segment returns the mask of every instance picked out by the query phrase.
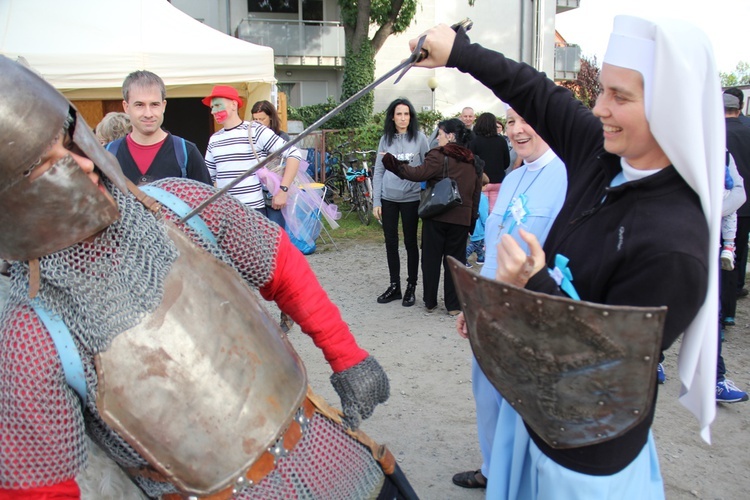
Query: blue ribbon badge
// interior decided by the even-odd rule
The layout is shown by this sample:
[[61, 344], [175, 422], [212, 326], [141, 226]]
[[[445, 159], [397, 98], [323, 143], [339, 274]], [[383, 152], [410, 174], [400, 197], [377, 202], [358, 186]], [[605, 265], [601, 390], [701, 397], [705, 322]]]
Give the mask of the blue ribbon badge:
[[557, 254], [555, 257], [555, 269], [548, 269], [550, 276], [553, 278], [560, 288], [563, 291], [570, 297], [575, 300], [581, 300], [572, 282], [573, 280], [572, 272], [568, 267], [569, 259], [563, 255]]
[[513, 219], [509, 228], [508, 233], [512, 233], [516, 226], [517, 225], [522, 225], [526, 222], [529, 212], [527, 206], [528, 197], [524, 194], [520, 194], [517, 198], [513, 199], [509, 205], [503, 218], [503, 223], [511, 215]]

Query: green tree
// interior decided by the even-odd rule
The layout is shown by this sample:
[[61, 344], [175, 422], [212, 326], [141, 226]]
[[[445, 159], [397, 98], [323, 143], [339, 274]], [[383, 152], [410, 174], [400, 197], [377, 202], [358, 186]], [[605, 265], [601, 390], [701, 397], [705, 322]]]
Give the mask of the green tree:
[[724, 87], [732, 87], [734, 86], [750, 84], [750, 66], [749, 62], [739, 61], [733, 73], [728, 73], [720, 72], [721, 85]]
[[[415, 16], [418, 0], [338, 0], [345, 34], [346, 52], [341, 101], [346, 99], [374, 80], [375, 68], [375, 56], [390, 35], [400, 33], [406, 30]], [[373, 96], [371, 92], [359, 100], [342, 113], [337, 125], [344, 127], [353, 127], [362, 125], [368, 122], [373, 110]], [[372, 25], [378, 28], [370, 39], [369, 32]]]
[[580, 61], [581, 65], [580, 70], [576, 79], [564, 82], [560, 84], [572, 91], [575, 97], [581, 101], [589, 108], [593, 108], [596, 102], [596, 98], [600, 91], [599, 75], [600, 71], [595, 56], [590, 59], [583, 56]]

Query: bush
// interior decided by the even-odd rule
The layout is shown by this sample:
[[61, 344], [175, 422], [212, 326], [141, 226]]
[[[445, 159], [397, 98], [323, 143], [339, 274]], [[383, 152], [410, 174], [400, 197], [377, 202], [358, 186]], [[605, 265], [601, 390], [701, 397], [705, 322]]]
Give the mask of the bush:
[[[369, 122], [356, 127], [343, 127], [338, 115], [325, 124], [323, 128], [331, 131], [326, 134], [326, 150], [330, 152], [337, 150], [343, 143], [349, 143], [343, 148], [345, 153], [357, 150], [376, 150], [383, 132], [383, 125], [385, 118], [385, 109], [371, 116]], [[333, 109], [337, 104], [330, 96], [327, 102], [298, 108], [288, 107], [288, 119], [302, 121], [306, 129], [308, 127]], [[422, 131], [428, 138], [439, 122], [447, 118], [438, 111], [421, 111], [416, 114]]]

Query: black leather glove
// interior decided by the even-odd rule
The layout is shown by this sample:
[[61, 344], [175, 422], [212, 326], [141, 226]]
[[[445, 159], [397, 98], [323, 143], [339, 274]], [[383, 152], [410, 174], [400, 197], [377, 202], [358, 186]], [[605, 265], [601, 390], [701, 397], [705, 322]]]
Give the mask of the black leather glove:
[[343, 420], [345, 425], [354, 430], [358, 428], [361, 421], [370, 417], [376, 405], [384, 402], [388, 399], [390, 390], [388, 378], [384, 371], [374, 357], [369, 356], [351, 368], [338, 373], [334, 373], [331, 377], [331, 383], [341, 399], [342, 407], [344, 415]]
[[382, 161], [385, 169], [397, 175], [399, 170], [399, 165], [403, 165], [408, 164], [408, 161], [403, 161], [399, 160], [394, 156], [390, 153], [386, 153], [383, 157]]

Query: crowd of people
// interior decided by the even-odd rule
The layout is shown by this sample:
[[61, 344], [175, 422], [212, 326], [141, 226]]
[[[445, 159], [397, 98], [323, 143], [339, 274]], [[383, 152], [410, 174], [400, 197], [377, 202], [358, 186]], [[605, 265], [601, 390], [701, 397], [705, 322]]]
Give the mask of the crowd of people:
[[[249, 108], [253, 121], [243, 120], [245, 103], [235, 87], [218, 85], [203, 100], [220, 128], [211, 136], [204, 156], [194, 144], [163, 129], [167, 87], [156, 73], [135, 70], [122, 82], [123, 113], [109, 113], [93, 130], [67, 99], [29, 69], [0, 55], [0, 127], [3, 131], [0, 195], [1, 259], [0, 297], [6, 302], [0, 321], [0, 496], [75, 498], [81, 495], [75, 477], [87, 464], [87, 435], [111, 457], [149, 497], [170, 499], [188, 495], [245, 498], [414, 498], [414, 493], [393, 458], [358, 429], [389, 396], [389, 379], [375, 358], [361, 347], [285, 230], [285, 213], [303, 156], [289, 141], [273, 103], [259, 100]], [[696, 416], [706, 440], [717, 402], [746, 402], [749, 396], [726, 377], [721, 331], [734, 325], [737, 298], [744, 296], [750, 217], [744, 180], [750, 176], [750, 121], [742, 114], [744, 94], [735, 88], [721, 92], [710, 44], [702, 32], [685, 23], [617, 16], [600, 73], [601, 93], [591, 111], [539, 71], [471, 41], [464, 30], [441, 25], [429, 30], [421, 42], [426, 55], [418, 66], [455, 68], [483, 82], [505, 105], [506, 120], [464, 106], [458, 117], [440, 121], [429, 140], [420, 130], [416, 112], [408, 98], [395, 99], [387, 108], [373, 176], [373, 214], [382, 224], [390, 282], [376, 303], [415, 306], [421, 261], [423, 311], [437, 311], [442, 270], [443, 304], [462, 337], [474, 339], [471, 313], [459, 299], [448, 257], [488, 278], [514, 287], [543, 304], [562, 298], [605, 306], [668, 307], [659, 333], [643, 328], [638, 341], [663, 353], [682, 335], [678, 364], [685, 406]], [[569, 366], [551, 344], [532, 352], [522, 339], [540, 319], [519, 310], [516, 349], [503, 355], [531, 363], [544, 377], [513, 370], [489, 369], [483, 352], [473, 352], [472, 381], [482, 465], [452, 477], [458, 487], [487, 489], [487, 498], [665, 498], [652, 427], [658, 386], [667, 376], [658, 357], [634, 364], [617, 346], [618, 339], [589, 339], [593, 353], [577, 367], [596, 381], [569, 389], [584, 398], [595, 390], [608, 412], [630, 414], [626, 424], [591, 423], [595, 430], [562, 445], [545, 432], [550, 421], [577, 424], [581, 417], [560, 403], [548, 381], [562, 381]], [[323, 352], [343, 411], [336, 411], [308, 388], [304, 366], [282, 333], [296, 323]], [[459, 198], [437, 215], [419, 217], [425, 194], [449, 177]], [[284, 149], [280, 163], [243, 179], [193, 219], [183, 220], [190, 210], [272, 154]], [[501, 387], [507, 383], [540, 384], [528, 405], [508, 399]], [[253, 291], [280, 306], [281, 322], [271, 321]], [[501, 304], [481, 302], [477, 292], [467, 289], [491, 324]], [[586, 318], [561, 318], [555, 328], [584, 330]], [[407, 258], [403, 292], [399, 248], [399, 219]], [[636, 412], [622, 401], [626, 392], [645, 402]], [[627, 364], [628, 377], [616, 377], [604, 365]], [[694, 106], [674, 109], [675, 98]]]

